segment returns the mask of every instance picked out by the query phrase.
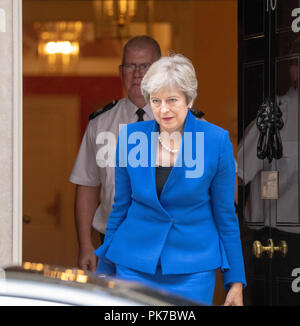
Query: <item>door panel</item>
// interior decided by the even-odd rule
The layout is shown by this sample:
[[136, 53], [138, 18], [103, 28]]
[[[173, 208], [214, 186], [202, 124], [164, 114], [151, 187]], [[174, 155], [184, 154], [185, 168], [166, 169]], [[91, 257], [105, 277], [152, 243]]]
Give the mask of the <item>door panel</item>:
[[[254, 0], [250, 1], [246, 1], [242, 9], [243, 29], [242, 29], [244, 37], [244, 38], [257, 36], [262, 35], [264, 34], [265, 26], [264, 3], [264, 1], [258, 0]], [[250, 18], [254, 17], [257, 19], [252, 19]]]
[[300, 249], [299, 242], [300, 244], [299, 234], [283, 231], [279, 228], [272, 228], [272, 236], [274, 243], [278, 243], [283, 239], [287, 242], [288, 246], [288, 253], [284, 259], [280, 254], [274, 255], [274, 258], [272, 260], [272, 277], [273, 305], [277, 305], [300, 306], [300, 292], [294, 291], [292, 285], [294, 281], [297, 281], [295, 276], [292, 276], [292, 271], [299, 268], [300, 262]]
[[265, 91], [264, 87], [265, 83], [264, 78], [266, 68], [264, 62], [251, 62], [253, 63], [248, 63], [244, 65], [243, 71], [244, 79], [244, 85], [246, 86], [243, 90], [244, 95], [243, 96], [243, 118], [244, 116], [243, 125], [243, 131], [249, 124], [249, 123], [255, 119], [257, 112], [257, 107], [262, 103], [265, 96]]
[[[243, 245], [246, 275], [248, 285], [244, 292], [244, 304], [249, 305], [268, 305], [270, 300], [268, 295], [270, 287], [269, 266], [265, 256], [257, 260], [252, 253], [252, 245], [255, 240], [269, 238], [269, 228], [265, 227], [266, 214], [268, 214], [269, 208], [265, 202], [261, 201], [257, 195], [260, 191], [260, 185], [258, 175], [258, 171], [263, 170], [265, 163], [256, 159], [256, 145], [252, 146], [257, 142], [259, 136], [256, 131], [255, 120], [258, 108], [268, 94], [269, 84], [268, 73], [269, 75], [269, 63], [267, 53], [268, 37], [267, 20], [265, 10], [264, 1], [239, 1], [239, 8], [239, 105], [238, 118], [239, 124], [238, 173], [240, 186], [238, 187], [239, 209], [239, 218], [241, 226], [241, 234]], [[259, 17], [258, 20], [252, 18]]]
[[23, 261], [30, 261], [67, 266], [76, 266], [77, 252], [77, 245], [73, 214], [74, 200], [74, 187], [68, 180], [78, 148], [80, 133], [79, 110], [81, 106], [77, 97], [53, 96], [25, 96], [23, 102], [23, 119], [24, 123], [23, 146]]
[[[294, 8], [300, 7], [300, 1], [265, 1], [239, 0], [239, 30], [256, 31], [256, 35], [249, 33], [246, 39], [240, 31], [239, 36], [239, 140], [238, 161], [240, 186], [239, 187], [239, 216], [241, 227], [248, 286], [245, 292], [245, 303], [251, 305], [300, 305], [300, 292], [295, 291], [292, 284], [297, 274], [293, 273], [295, 269], [300, 267], [300, 248], [299, 177], [299, 106], [298, 93], [300, 44], [297, 33], [292, 32], [291, 25], [293, 18], [290, 14]], [[283, 149], [283, 154], [281, 158], [270, 161], [266, 159], [262, 160], [257, 158], [257, 146], [260, 133], [256, 124], [256, 118], [260, 105], [268, 97], [273, 103], [277, 103], [281, 111], [284, 125], [280, 132]], [[264, 21], [264, 32], [258, 32], [259, 28], [243, 26], [255, 19], [262, 5], [264, 18], [259, 17], [259, 22]], [[266, 199], [265, 194], [278, 188], [278, 198]], [[259, 241], [261, 246], [256, 246], [257, 258], [252, 251], [254, 241]], [[271, 171], [266, 180], [262, 178], [265, 171]], [[269, 239], [273, 240], [273, 246], [269, 245]], [[278, 183], [273, 176], [278, 174]], [[259, 250], [263, 251], [262, 255], [257, 254]], [[273, 255], [267, 254], [274, 249]], [[251, 6], [253, 10], [245, 10]], [[261, 43], [257, 43], [257, 39], [261, 39]], [[281, 244], [284, 240], [287, 246]]]
[[291, 29], [291, 25], [294, 18], [291, 14], [294, 8], [300, 7], [300, 1], [279, 1], [277, 9], [274, 13], [277, 19], [277, 22], [274, 45], [275, 56], [275, 83], [277, 98], [281, 108], [284, 125], [281, 131], [281, 135], [283, 147], [283, 157], [279, 160], [274, 161], [274, 169], [278, 170], [280, 175], [279, 184], [279, 198], [272, 203], [272, 236], [274, 243], [278, 243], [282, 240], [286, 240], [288, 247], [288, 254], [283, 258], [281, 254], [276, 255], [272, 261], [272, 277], [273, 281], [272, 288], [272, 300], [273, 305], [300, 305], [300, 293], [293, 290], [292, 285], [295, 278], [292, 276], [293, 270], [300, 266], [300, 223], [299, 200], [299, 98], [299, 62], [300, 50], [299, 33], [294, 33]]

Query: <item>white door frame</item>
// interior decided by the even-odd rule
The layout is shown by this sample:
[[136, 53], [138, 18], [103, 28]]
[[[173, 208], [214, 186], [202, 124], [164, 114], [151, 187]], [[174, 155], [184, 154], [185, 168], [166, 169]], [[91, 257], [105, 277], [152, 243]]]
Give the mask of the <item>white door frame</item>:
[[22, 0], [0, 0], [0, 46], [2, 51], [0, 53], [1, 80], [0, 96], [1, 104], [0, 108], [1, 118], [0, 122], [1, 134], [1, 150], [0, 155], [2, 176], [0, 186], [1, 197], [0, 198], [0, 236], [0, 264], [3, 266], [22, 263], [22, 147], [22, 117], [23, 113], [22, 106], [22, 29]]
[[22, 74], [22, 0], [12, 0], [12, 6], [13, 10], [12, 15], [12, 34], [13, 38], [12, 42], [13, 56], [13, 105], [12, 109], [13, 113], [12, 117], [13, 143], [13, 173], [12, 216], [13, 220], [12, 227], [13, 225], [12, 236], [12, 264], [22, 264], [22, 225], [23, 221], [22, 202], [22, 195], [23, 191], [22, 180], [22, 167], [23, 141], [22, 137], [23, 131], [23, 109]]

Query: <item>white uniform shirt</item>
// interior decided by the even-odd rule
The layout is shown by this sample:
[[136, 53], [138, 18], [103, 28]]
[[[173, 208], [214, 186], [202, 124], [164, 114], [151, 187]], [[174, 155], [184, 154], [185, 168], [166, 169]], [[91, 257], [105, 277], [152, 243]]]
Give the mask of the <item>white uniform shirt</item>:
[[[259, 135], [259, 131], [254, 121], [247, 127], [244, 138], [239, 145], [238, 156], [238, 175], [246, 185], [251, 181], [249, 198], [246, 203], [245, 214], [246, 221], [255, 223], [256, 225], [261, 224], [261, 227], [268, 226], [275, 227], [287, 232], [300, 232], [300, 228], [289, 227], [289, 223], [296, 226], [299, 223], [298, 218], [299, 213], [298, 206], [298, 182], [299, 178], [298, 173], [298, 131], [299, 123], [298, 100], [298, 89], [291, 88], [285, 95], [277, 99], [278, 103], [283, 115], [284, 126], [280, 131], [283, 148], [283, 157], [278, 160], [273, 160], [270, 167], [267, 160], [261, 160], [257, 158], [257, 146]], [[266, 204], [268, 200], [261, 199], [261, 185], [260, 172], [263, 170], [275, 170], [279, 171], [279, 199], [271, 201], [270, 212], [267, 208]], [[272, 219], [268, 220], [269, 212]]]
[[[116, 141], [119, 133], [120, 125], [130, 123], [136, 122], [138, 118], [136, 112], [138, 109], [127, 97], [118, 101], [116, 105], [109, 110], [98, 115], [94, 119], [90, 120], [84, 135], [78, 155], [69, 180], [75, 184], [87, 186], [101, 186], [101, 202], [96, 211], [93, 219], [92, 226], [101, 233], [105, 233], [106, 225], [113, 204], [115, 185], [114, 180], [115, 178], [114, 167], [99, 167], [96, 161], [97, 152], [106, 144], [96, 144], [96, 140], [99, 133], [106, 132], [111, 132], [115, 135]], [[145, 112], [143, 120], [153, 120], [154, 118], [151, 107], [147, 105], [143, 108]], [[111, 150], [115, 153], [115, 147]]]

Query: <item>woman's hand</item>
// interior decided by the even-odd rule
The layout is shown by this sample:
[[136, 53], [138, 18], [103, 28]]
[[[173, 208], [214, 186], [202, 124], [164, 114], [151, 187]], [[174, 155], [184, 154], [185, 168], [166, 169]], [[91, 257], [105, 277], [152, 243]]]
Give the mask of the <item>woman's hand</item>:
[[243, 295], [242, 291], [243, 287], [242, 283], [233, 283], [232, 282], [231, 287], [227, 294], [224, 304], [224, 306], [243, 306]]

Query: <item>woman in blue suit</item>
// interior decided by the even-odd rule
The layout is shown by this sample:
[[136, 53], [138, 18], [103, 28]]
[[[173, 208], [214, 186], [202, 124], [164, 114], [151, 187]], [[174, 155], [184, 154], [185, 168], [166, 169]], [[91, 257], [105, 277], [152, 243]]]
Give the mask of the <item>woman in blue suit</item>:
[[141, 282], [205, 304], [212, 304], [217, 268], [222, 269], [224, 286], [228, 291], [224, 305], [243, 305], [242, 288], [246, 285], [238, 222], [234, 207], [235, 164], [228, 132], [208, 122], [196, 119], [189, 110], [197, 94], [197, 81], [193, 65], [186, 57], [177, 54], [168, 57], [164, 57], [152, 64], [143, 79], [141, 86], [143, 95], [152, 108], [155, 120], [129, 124], [124, 126], [120, 131], [116, 154], [115, 185], [115, 194], [113, 208], [108, 220], [104, 244], [94, 251], [99, 258], [97, 272], [110, 275], [114, 272], [119, 278]]

